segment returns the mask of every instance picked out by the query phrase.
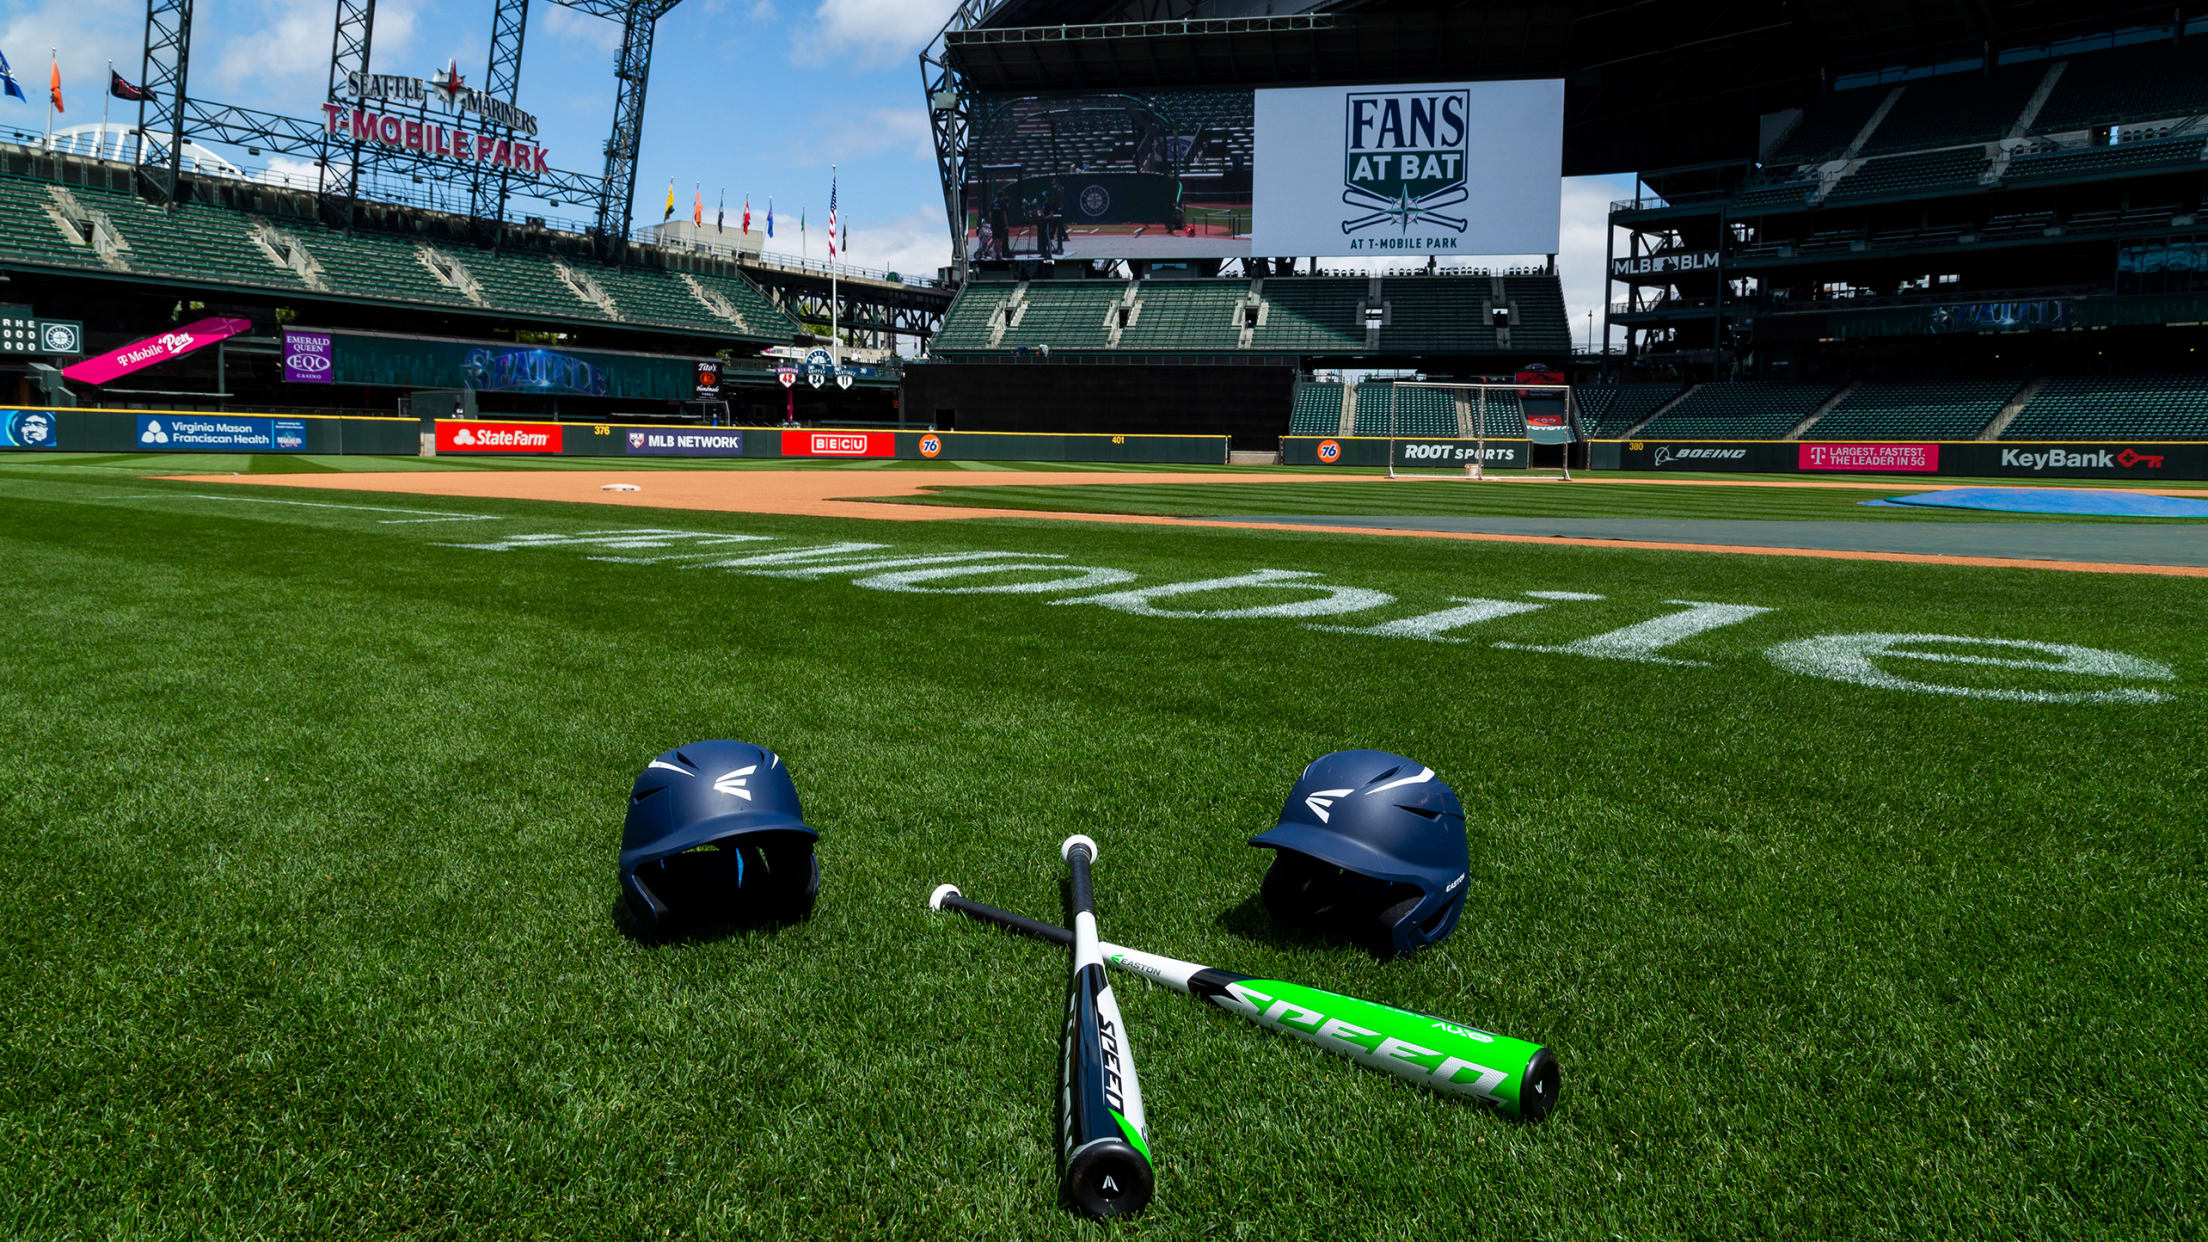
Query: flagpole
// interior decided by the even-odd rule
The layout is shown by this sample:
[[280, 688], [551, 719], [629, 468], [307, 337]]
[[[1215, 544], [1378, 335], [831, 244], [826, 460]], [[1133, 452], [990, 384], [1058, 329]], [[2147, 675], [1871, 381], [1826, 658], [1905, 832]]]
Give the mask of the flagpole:
[[[840, 296], [838, 291], [837, 265], [833, 256], [830, 261], [831, 279], [831, 340], [833, 365], [840, 373]], [[836, 179], [837, 165], [831, 164], [832, 188]], [[831, 254], [834, 255], [834, 238], [832, 233], [830, 239]], [[831, 218], [831, 230], [836, 226]]]
[[46, 118], [45, 134], [43, 142], [44, 149], [50, 153], [53, 149], [52, 145], [53, 91], [50, 83], [58, 77], [58, 48], [50, 49], [50, 80]]
[[113, 62], [109, 59], [108, 64], [110, 75], [109, 89], [103, 96], [103, 110], [101, 127], [96, 136], [93, 156], [96, 160], [102, 157], [106, 126], [108, 122], [110, 102], [112, 98], [114, 73], [112, 66]]

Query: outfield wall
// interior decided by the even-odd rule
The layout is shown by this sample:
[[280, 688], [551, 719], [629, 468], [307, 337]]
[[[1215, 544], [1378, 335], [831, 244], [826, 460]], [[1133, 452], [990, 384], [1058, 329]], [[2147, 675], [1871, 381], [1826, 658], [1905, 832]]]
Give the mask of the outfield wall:
[[1227, 458], [1227, 436], [1204, 436], [804, 429], [769, 427], [716, 428], [582, 423], [525, 423], [482, 420], [440, 420], [435, 427], [439, 455], [547, 455], [597, 457], [733, 457], [782, 459], [1011, 460], [1223, 465]]
[[1395, 467], [1414, 470], [1461, 469], [1479, 455], [1485, 468], [1527, 469], [1530, 444], [1524, 439], [1489, 438], [1483, 447], [1472, 439], [1348, 436], [1292, 436], [1279, 438], [1283, 464], [1301, 466], [1359, 466], [1382, 467], [1389, 465], [1392, 445]]
[[[1959, 441], [1870, 442], [1641, 439], [1591, 441], [1585, 448], [1592, 469], [1652, 472], [1751, 472], [1841, 478], [1854, 474], [2083, 479], [2208, 480], [2208, 442], [2082, 441], [2044, 442]], [[1285, 464], [1377, 468], [1390, 464], [1390, 445], [1397, 469], [1460, 469], [1471, 461], [1477, 443], [1471, 439], [1289, 436], [1279, 440]], [[1526, 440], [1488, 438], [1483, 466], [1494, 469], [1525, 469], [1530, 446]]]
[[[878, 458], [907, 460], [1032, 461], [1224, 465], [1228, 449], [1225, 435], [1145, 435], [801, 429], [770, 427], [707, 428], [689, 424], [654, 425], [486, 420], [437, 420], [434, 438], [439, 455], [548, 455], [617, 458]], [[416, 418], [28, 408], [0, 410], [0, 451], [301, 453], [416, 456], [421, 452], [423, 423]]]
[[2208, 480], [2208, 442], [2086, 441], [1899, 441], [1877, 442], [1638, 439], [1593, 442], [1590, 448], [1593, 468], [1662, 473], [1667, 471], [1775, 473], [1840, 478], [1850, 474], [1918, 474], [1934, 476], [2156, 480]]
[[0, 450], [103, 452], [225, 452], [414, 455], [419, 451], [419, 420], [412, 418], [98, 410], [58, 408], [0, 408]]

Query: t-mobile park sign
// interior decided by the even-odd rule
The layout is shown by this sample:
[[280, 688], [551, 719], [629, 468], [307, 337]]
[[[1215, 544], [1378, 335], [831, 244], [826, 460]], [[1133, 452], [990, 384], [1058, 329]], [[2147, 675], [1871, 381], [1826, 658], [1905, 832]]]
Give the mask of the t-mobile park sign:
[[547, 149], [535, 143], [433, 123], [425, 116], [410, 117], [380, 112], [369, 102], [386, 100], [423, 106], [434, 100], [455, 113], [472, 112], [485, 121], [534, 137], [538, 128], [534, 115], [465, 85], [455, 66], [446, 67], [429, 80], [358, 72], [347, 75], [346, 92], [359, 102], [356, 107], [332, 101], [323, 104], [327, 133], [442, 157], [459, 163], [505, 167], [527, 172], [548, 173]]

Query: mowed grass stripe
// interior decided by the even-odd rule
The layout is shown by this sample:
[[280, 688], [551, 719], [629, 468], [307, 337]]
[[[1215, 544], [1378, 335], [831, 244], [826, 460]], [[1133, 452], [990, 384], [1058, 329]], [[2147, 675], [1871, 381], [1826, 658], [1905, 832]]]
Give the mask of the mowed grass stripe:
[[1258, 517], [1277, 515], [1606, 517], [1749, 519], [1789, 521], [2185, 521], [2181, 519], [2106, 518], [1864, 505], [1882, 493], [1855, 489], [1763, 488], [1682, 485], [1481, 483], [1458, 481], [1401, 480], [1383, 483], [1314, 480], [1306, 483], [1040, 486], [932, 487], [925, 497], [905, 501], [970, 507], [1197, 517]]

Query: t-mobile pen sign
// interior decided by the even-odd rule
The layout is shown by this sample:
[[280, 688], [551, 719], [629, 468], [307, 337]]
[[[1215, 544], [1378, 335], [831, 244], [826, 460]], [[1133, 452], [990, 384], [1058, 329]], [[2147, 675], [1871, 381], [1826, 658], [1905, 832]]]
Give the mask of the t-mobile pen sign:
[[288, 331], [284, 333], [283, 356], [283, 380], [287, 382], [331, 384], [334, 358], [333, 338], [327, 334]]
[[64, 378], [78, 382], [99, 385], [167, 360], [188, 354], [249, 330], [252, 324], [246, 319], [217, 317], [200, 320], [72, 365], [63, 371]]

